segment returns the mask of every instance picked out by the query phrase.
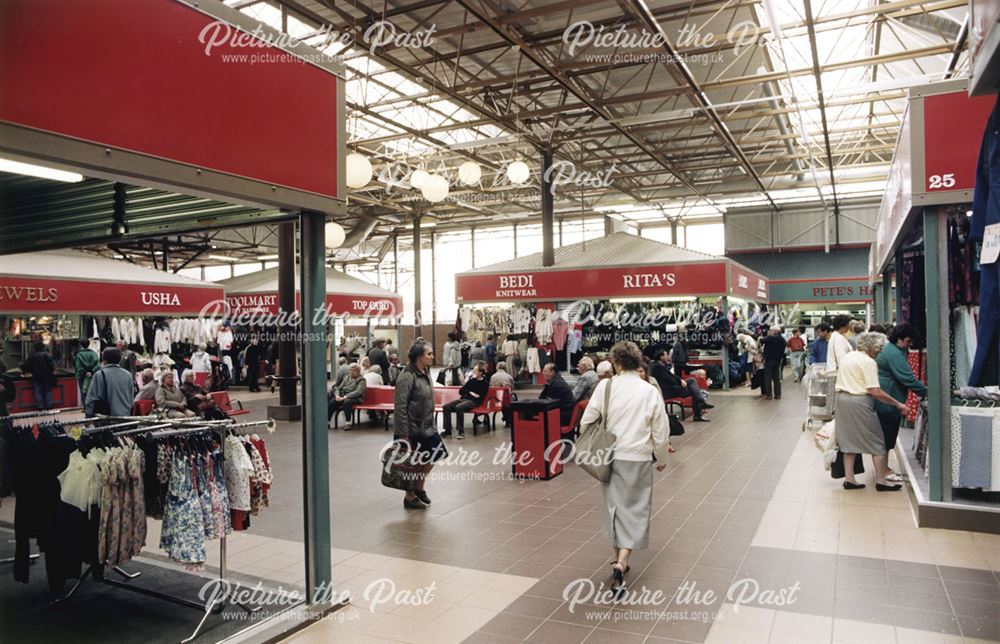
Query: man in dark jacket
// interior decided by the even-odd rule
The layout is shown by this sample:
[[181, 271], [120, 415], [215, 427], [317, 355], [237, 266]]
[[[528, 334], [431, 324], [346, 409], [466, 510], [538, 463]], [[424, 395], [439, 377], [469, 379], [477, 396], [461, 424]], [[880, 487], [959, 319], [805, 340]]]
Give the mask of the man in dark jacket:
[[486, 362], [478, 361], [473, 367], [469, 378], [460, 390], [460, 398], [444, 405], [442, 410], [444, 418], [444, 430], [441, 435], [447, 437], [452, 436], [452, 412], [456, 413], [457, 439], [464, 439], [464, 413], [481, 405], [487, 397], [489, 390], [489, 382], [486, 378]]
[[250, 345], [246, 348], [245, 357], [245, 364], [247, 372], [246, 379], [250, 392], [260, 392], [259, 382], [258, 382], [260, 362], [263, 354], [262, 347], [260, 347], [258, 338], [252, 335]]
[[368, 356], [371, 366], [377, 365], [381, 368], [382, 384], [388, 384], [387, 376], [389, 372], [390, 363], [385, 348], [386, 342], [384, 339], [380, 339], [375, 342], [375, 346], [369, 351]]
[[567, 426], [571, 421], [574, 408], [577, 402], [572, 390], [560, 374], [556, 371], [554, 363], [547, 363], [542, 369], [542, 376], [546, 383], [539, 396], [542, 399], [557, 399], [560, 404], [560, 422], [562, 426]]
[[678, 377], [671, 369], [670, 353], [664, 348], [656, 352], [656, 360], [649, 365], [649, 373], [658, 383], [665, 400], [676, 398], [691, 398], [693, 415], [696, 422], [708, 422], [708, 419], [704, 418], [703, 412], [706, 408], [710, 408], [698, 394], [687, 384]]
[[781, 334], [781, 328], [776, 326], [770, 328], [767, 335], [761, 342], [764, 361], [764, 372], [763, 395], [766, 399], [781, 399], [781, 391], [782, 366], [787, 344], [785, 339]]
[[115, 416], [129, 416], [133, 402], [133, 391], [134, 385], [130, 374], [120, 366], [121, 360], [121, 353], [117, 348], [109, 347], [102, 352], [102, 367], [94, 374], [85, 398], [85, 416], [90, 419], [99, 413]]
[[34, 352], [25, 363], [25, 370], [31, 373], [37, 408], [42, 411], [52, 408], [51, 390], [55, 382], [55, 365], [51, 356], [46, 350], [44, 343], [38, 341], [34, 346]]

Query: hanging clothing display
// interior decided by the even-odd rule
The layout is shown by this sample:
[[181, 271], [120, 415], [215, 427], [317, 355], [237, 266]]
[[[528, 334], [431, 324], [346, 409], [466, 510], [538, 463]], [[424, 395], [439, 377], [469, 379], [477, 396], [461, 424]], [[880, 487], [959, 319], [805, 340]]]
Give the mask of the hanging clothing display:
[[[978, 341], [974, 362], [970, 373], [969, 384], [975, 386], [1000, 384], [1000, 260], [991, 264], [981, 266], [979, 299], [980, 313], [977, 336]], [[984, 134], [979, 156], [970, 227], [970, 239], [979, 242], [983, 241], [986, 226], [1000, 224], [1000, 98], [990, 115]]]
[[956, 487], [979, 489], [986, 491], [1000, 491], [1000, 407], [977, 407], [952, 405], [951, 412], [952, 484]]

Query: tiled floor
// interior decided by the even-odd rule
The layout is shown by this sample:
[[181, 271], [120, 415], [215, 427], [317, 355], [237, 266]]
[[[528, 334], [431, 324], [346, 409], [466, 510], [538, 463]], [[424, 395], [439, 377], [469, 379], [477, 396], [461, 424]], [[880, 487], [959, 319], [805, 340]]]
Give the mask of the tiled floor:
[[[785, 400], [764, 402], [746, 392], [712, 393], [716, 406], [709, 424], [687, 424], [688, 434], [676, 439], [666, 473], [656, 474], [650, 548], [633, 555], [628, 602], [569, 601], [608, 580], [610, 548], [601, 533], [599, 485], [574, 466], [552, 481], [519, 482], [508, 477], [509, 466], [491, 462], [496, 449], [505, 450], [506, 431], [449, 442], [455, 460], [439, 466], [427, 489], [435, 503], [425, 512], [403, 510], [400, 494], [379, 486], [374, 457], [387, 438], [380, 425], [330, 433], [334, 585], [353, 594], [352, 606], [296, 634], [295, 642], [616, 642], [950, 642], [1000, 639], [1000, 536], [915, 528], [905, 493], [846, 492], [823, 471], [820, 453], [800, 429], [804, 408], [797, 386], [787, 382]], [[294, 586], [302, 584], [300, 428], [284, 423], [267, 439], [276, 477], [271, 503], [249, 530], [229, 539], [229, 569]], [[373, 584], [391, 581], [397, 592], [391, 601], [372, 607]], [[410, 606], [406, 594], [434, 584], [433, 600]], [[273, 398], [243, 395], [255, 419]], [[469, 463], [468, 456], [479, 454], [483, 462]]]

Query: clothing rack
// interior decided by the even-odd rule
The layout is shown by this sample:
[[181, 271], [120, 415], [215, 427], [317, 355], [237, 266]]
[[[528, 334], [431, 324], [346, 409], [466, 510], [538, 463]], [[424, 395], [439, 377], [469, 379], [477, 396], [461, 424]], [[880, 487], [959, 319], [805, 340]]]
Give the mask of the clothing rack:
[[84, 409], [80, 407], [76, 407], [72, 408], [63, 408], [52, 410], [45, 410], [30, 412], [24, 412], [12, 414], [5, 416], [0, 416], [0, 421], [5, 421], [20, 420], [37, 417], [54, 416], [66, 412], [82, 411]]
[[[197, 638], [207, 619], [214, 612], [222, 612], [226, 604], [236, 604], [248, 614], [257, 613], [262, 607], [250, 607], [235, 597], [235, 590], [229, 583], [223, 583], [224, 592], [219, 597], [213, 596], [206, 605], [186, 598], [127, 583], [140, 576], [141, 572], [129, 573], [118, 566], [113, 566], [112, 570], [123, 577], [124, 581], [104, 578], [102, 564], [92, 564], [87, 569], [69, 592], [50, 603], [54, 605], [69, 600], [90, 574], [95, 581], [164, 601], [202, 611], [203, 615], [191, 635], [180, 643], [186, 644]], [[172, 423], [162, 423], [157, 419], [149, 417], [138, 417], [157, 424], [136, 428], [124, 429], [141, 423], [141, 420], [102, 427], [91, 428], [87, 433], [95, 433], [111, 430], [117, 436], [153, 432], [153, 437], [162, 437], [209, 432], [219, 433], [220, 443], [228, 427], [224, 425], [209, 426], [205, 421], [196, 426], [177, 427]], [[220, 551], [219, 580], [226, 582], [228, 573], [226, 534], [224, 530], [220, 538]], [[224, 465], [225, 453], [224, 444], [220, 450], [221, 458]], [[113, 431], [117, 427], [121, 431]]]

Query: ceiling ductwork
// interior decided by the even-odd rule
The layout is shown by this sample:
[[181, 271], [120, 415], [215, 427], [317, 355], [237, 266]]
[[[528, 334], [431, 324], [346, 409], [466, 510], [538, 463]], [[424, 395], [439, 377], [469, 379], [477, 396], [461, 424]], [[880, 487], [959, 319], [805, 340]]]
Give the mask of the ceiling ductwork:
[[343, 249], [350, 249], [365, 241], [375, 228], [378, 223], [377, 219], [373, 217], [369, 217], [358, 221], [354, 228], [347, 233], [341, 247]]
[[950, 42], [954, 42], [958, 37], [962, 24], [951, 19], [938, 14], [926, 13], [918, 13], [900, 17], [896, 20], [907, 26], [939, 37], [943, 37]]

